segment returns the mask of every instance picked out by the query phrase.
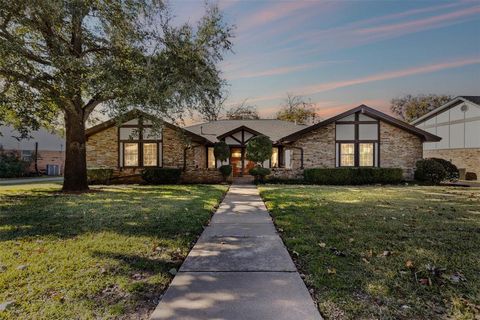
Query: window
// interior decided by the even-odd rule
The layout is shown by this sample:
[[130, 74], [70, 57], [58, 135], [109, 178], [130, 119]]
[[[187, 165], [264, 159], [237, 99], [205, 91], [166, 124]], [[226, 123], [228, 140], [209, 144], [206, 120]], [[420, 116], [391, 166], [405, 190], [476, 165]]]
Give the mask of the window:
[[351, 143], [343, 143], [341, 144], [340, 145], [340, 166], [354, 166], [355, 164], [355, 144]]
[[125, 143], [124, 146], [124, 165], [127, 166], [138, 166], [139, 161], [138, 160], [138, 143]]
[[212, 147], [208, 147], [207, 158], [207, 167], [210, 168], [215, 168], [215, 161], [214, 148]]
[[26, 161], [31, 161], [32, 159], [33, 151], [31, 150], [22, 150], [21, 153], [21, 160]]
[[278, 158], [279, 152], [278, 154], [278, 149], [277, 147], [273, 147], [272, 149], [271, 166], [273, 168], [279, 167], [278, 166]]
[[374, 166], [374, 144], [372, 143], [360, 143], [359, 146], [359, 165], [362, 166]]
[[143, 143], [143, 165], [146, 166], [157, 166], [157, 154], [158, 156], [157, 147], [157, 143]]

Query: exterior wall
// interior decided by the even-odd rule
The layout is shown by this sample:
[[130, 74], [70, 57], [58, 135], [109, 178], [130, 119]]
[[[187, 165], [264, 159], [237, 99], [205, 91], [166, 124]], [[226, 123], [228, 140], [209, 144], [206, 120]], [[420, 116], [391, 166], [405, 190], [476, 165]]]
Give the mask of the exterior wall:
[[162, 136], [163, 160], [163, 167], [176, 168], [183, 168], [184, 164], [184, 150], [186, 145], [186, 141], [184, 136], [180, 132], [168, 127], [164, 127], [162, 132]]
[[[304, 168], [335, 168], [335, 124], [331, 124], [327, 126], [320, 128], [305, 135], [291, 145], [284, 148], [293, 150], [292, 163], [292, 169], [282, 168], [272, 169], [271, 177], [289, 179], [301, 178], [303, 171], [301, 168], [301, 151], [297, 148], [303, 148], [304, 154]], [[412, 180], [416, 161], [422, 159], [422, 141], [419, 137], [401, 129], [381, 121], [380, 122], [380, 167], [389, 168], [399, 168], [403, 169], [405, 179]]]
[[[47, 171], [47, 165], [58, 165], [60, 171], [60, 175], [63, 175], [64, 167], [65, 151], [47, 150], [39, 150], [37, 157], [37, 165], [39, 172], [43, 173]], [[4, 150], [1, 152], [7, 153], [11, 153], [16, 154], [19, 158], [21, 155], [21, 150]], [[31, 173], [35, 173], [35, 164], [33, 159], [28, 169]]]
[[118, 128], [115, 126], [97, 133], [89, 137], [86, 144], [87, 162], [87, 168], [118, 168]]
[[335, 124], [330, 124], [330, 125], [323, 127], [306, 134], [296, 141], [289, 147], [285, 148], [293, 150], [292, 163], [292, 169], [300, 169], [301, 165], [301, 151], [297, 148], [302, 148], [303, 150], [304, 168], [322, 168], [320, 167], [330, 168], [335, 167]]
[[380, 124], [380, 167], [389, 168], [402, 168], [404, 172], [404, 178], [409, 180], [413, 179], [414, 170], [416, 162], [421, 159], [423, 154], [422, 141], [419, 137], [401, 129], [381, 121]]
[[451, 161], [454, 164], [460, 169], [466, 169], [467, 172], [475, 172], [480, 177], [480, 148], [474, 148], [470, 149], [453, 149], [431, 150], [424, 150], [424, 157], [427, 158], [433, 157], [440, 158]]

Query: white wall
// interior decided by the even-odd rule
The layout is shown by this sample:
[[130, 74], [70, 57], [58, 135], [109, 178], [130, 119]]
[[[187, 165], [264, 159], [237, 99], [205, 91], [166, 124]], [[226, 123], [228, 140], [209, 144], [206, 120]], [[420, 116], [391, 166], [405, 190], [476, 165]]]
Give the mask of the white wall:
[[424, 143], [424, 150], [448, 149], [465, 148], [480, 148], [480, 107], [474, 104], [468, 102], [464, 102], [447, 110], [446, 110], [427, 120], [417, 125], [419, 128], [443, 138], [440, 142], [434, 142]]

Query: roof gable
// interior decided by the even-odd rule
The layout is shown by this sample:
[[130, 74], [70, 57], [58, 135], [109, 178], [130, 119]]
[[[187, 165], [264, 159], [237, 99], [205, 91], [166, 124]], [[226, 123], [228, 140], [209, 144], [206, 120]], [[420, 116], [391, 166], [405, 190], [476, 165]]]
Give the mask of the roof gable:
[[287, 136], [286, 136], [278, 141], [285, 142], [292, 142], [296, 140], [301, 137], [301, 136], [314, 130], [328, 125], [336, 121], [355, 113], [359, 112], [375, 119], [381, 120], [420, 137], [425, 141], [439, 141], [442, 139], [437, 136], [427, 132], [407, 123], [384, 113], [362, 104], [362, 105], [344, 112], [299, 131]]
[[480, 107], [480, 96], [459, 96], [439, 107], [418, 118], [411, 122], [412, 125], [417, 125], [429, 119], [442, 112], [452, 108], [461, 103], [466, 102], [474, 104]]

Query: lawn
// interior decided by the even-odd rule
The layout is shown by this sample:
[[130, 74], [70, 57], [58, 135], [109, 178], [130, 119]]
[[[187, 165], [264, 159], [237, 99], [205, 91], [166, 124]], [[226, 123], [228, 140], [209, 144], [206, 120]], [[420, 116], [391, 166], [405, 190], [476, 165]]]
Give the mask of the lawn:
[[347, 187], [267, 185], [259, 188], [285, 243], [305, 278], [306, 284], [312, 288], [321, 313], [328, 319], [480, 319], [480, 188], [419, 187], [415, 186], [381, 187]]
[[80, 195], [67, 195], [59, 193], [60, 186], [56, 184], [36, 184], [38, 185], [0, 186], [0, 304], [13, 301], [4, 312], [0, 312], [0, 319], [107, 319], [111, 318], [134, 319], [145, 319], [155, 307], [172, 278], [173, 268], [178, 268], [211, 216], [212, 211], [221, 199], [227, 187], [218, 185], [160, 186], [101, 186], [92, 188], [93, 192]]

